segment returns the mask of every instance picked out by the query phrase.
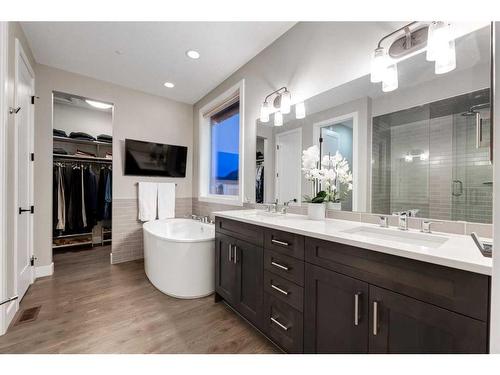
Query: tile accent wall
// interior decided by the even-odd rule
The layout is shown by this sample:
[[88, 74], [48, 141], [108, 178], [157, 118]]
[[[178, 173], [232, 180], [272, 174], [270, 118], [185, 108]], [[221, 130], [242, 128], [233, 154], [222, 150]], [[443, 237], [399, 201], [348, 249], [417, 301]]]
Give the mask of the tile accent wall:
[[[113, 237], [111, 260], [112, 264], [120, 263], [143, 258], [143, 243], [142, 224], [138, 219], [138, 201], [135, 197], [131, 199], [113, 199], [113, 212], [112, 239]], [[176, 198], [176, 204], [175, 213], [176, 217], [189, 217], [192, 212], [192, 198]]]

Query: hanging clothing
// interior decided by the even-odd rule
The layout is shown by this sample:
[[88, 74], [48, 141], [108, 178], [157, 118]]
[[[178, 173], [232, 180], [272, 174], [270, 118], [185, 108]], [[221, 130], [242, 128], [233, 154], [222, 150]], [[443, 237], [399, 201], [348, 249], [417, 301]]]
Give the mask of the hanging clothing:
[[97, 222], [98, 196], [97, 197], [98, 187], [98, 178], [95, 172], [89, 167], [84, 169], [84, 178], [85, 206], [87, 221], [87, 226], [91, 229]]
[[65, 217], [66, 213], [65, 194], [63, 176], [61, 166], [58, 166], [57, 177], [57, 218], [56, 229], [64, 231], [65, 229], [66, 220]]
[[101, 168], [99, 176], [98, 191], [98, 213], [97, 217], [99, 221], [104, 220], [111, 220], [112, 189], [112, 180], [111, 182], [112, 174], [110, 168]]
[[256, 169], [256, 203], [263, 203], [264, 197], [264, 166], [262, 165], [258, 165]]
[[[82, 168], [78, 167], [72, 169], [71, 178], [72, 182], [70, 186], [70, 196], [69, 213], [68, 211], [69, 219], [69, 228], [71, 231], [80, 232], [85, 228], [83, 215], [85, 210], [82, 208], [83, 198]], [[85, 222], [86, 224], [86, 217]]]

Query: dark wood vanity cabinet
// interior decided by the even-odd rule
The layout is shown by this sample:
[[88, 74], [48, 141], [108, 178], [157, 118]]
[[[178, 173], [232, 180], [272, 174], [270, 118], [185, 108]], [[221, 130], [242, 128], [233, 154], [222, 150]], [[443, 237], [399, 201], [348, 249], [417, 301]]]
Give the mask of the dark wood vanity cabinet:
[[216, 252], [216, 292], [241, 314], [252, 323], [260, 328], [262, 319], [263, 289], [263, 253], [262, 248], [258, 246], [239, 239], [218, 233], [215, 240]]
[[216, 217], [216, 298], [222, 298], [286, 352], [295, 353], [488, 353], [488, 334], [490, 277], [460, 270], [317, 239]]

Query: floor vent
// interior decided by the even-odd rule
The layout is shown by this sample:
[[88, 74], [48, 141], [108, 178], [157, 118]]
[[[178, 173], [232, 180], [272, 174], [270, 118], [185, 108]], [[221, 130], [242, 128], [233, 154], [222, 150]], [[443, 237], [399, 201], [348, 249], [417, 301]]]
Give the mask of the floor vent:
[[41, 306], [37, 306], [35, 307], [29, 308], [22, 311], [18, 319], [14, 325], [18, 325], [23, 323], [32, 322], [36, 320], [38, 316]]

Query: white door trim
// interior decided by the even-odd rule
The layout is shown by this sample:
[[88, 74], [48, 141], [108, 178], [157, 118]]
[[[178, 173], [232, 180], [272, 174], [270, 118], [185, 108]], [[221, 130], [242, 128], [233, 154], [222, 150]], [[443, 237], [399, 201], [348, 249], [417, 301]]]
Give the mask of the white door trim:
[[[7, 296], [7, 263], [6, 222], [7, 212], [5, 208], [7, 200], [6, 193], [7, 193], [6, 170], [7, 166], [6, 161], [7, 154], [6, 149], [7, 144], [6, 139], [8, 105], [7, 98], [7, 65], [8, 61], [7, 57], [8, 53], [8, 26], [7, 22], [0, 22], [0, 302], [12, 296]], [[0, 307], [0, 336], [5, 333], [8, 325], [7, 312], [7, 304]]]
[[[276, 177], [276, 174], [278, 170], [278, 166], [279, 160], [278, 153], [279, 137], [282, 136], [291, 134], [298, 133], [299, 137], [299, 144], [302, 149], [302, 128], [298, 126], [298, 128], [286, 131], [280, 132], [275, 134], [275, 165], [274, 177]], [[297, 182], [298, 186], [299, 197], [297, 203], [292, 205], [296, 205], [300, 206], [302, 204], [301, 200], [302, 196], [302, 178], [299, 178]], [[274, 198], [276, 201], [279, 190], [278, 188], [279, 180], [278, 178], [274, 178], [275, 183]], [[300, 164], [300, 152], [298, 156], [299, 158], [299, 166]]]
[[367, 191], [366, 186], [368, 181], [361, 181], [360, 160], [366, 160], [366, 148], [359, 148], [359, 138], [360, 134], [359, 123], [359, 116], [358, 111], [335, 117], [322, 121], [313, 124], [313, 141], [315, 145], [319, 146], [319, 141], [320, 129], [325, 126], [338, 124], [346, 120], [352, 119], [353, 125], [353, 153], [352, 151], [353, 163], [352, 169], [353, 175], [353, 186], [352, 207], [352, 211], [366, 211], [366, 207], [361, 207], [366, 200]]
[[[18, 159], [17, 155], [18, 151], [18, 117], [15, 117], [14, 158], [14, 201], [15, 203], [14, 210], [11, 214], [13, 217], [13, 229], [14, 267], [14, 288], [17, 294], [19, 293], [18, 286], [18, 278], [17, 274], [18, 266], [17, 262], [18, 260], [17, 235], [18, 231], [18, 219], [19, 215], [17, 210], [19, 206], [18, 189]], [[19, 65], [22, 59], [32, 77], [31, 84], [32, 92], [33, 96], [35, 87], [34, 83], [35, 77], [34, 71], [19, 40], [16, 37], [15, 44], [15, 73], [14, 96], [14, 108], [19, 106], [17, 95], [18, 97]], [[33, 135], [34, 129], [34, 113], [33, 106], [29, 106], [30, 132], [30, 149], [33, 153], [34, 145], [34, 139]], [[33, 255], [33, 215], [30, 214], [30, 255]], [[30, 164], [30, 200], [32, 204], [34, 195], [33, 188], [33, 166]], [[31, 267], [30, 274], [31, 284], [34, 280], [34, 267]], [[19, 309], [19, 298], [16, 303], [16, 311]]]

